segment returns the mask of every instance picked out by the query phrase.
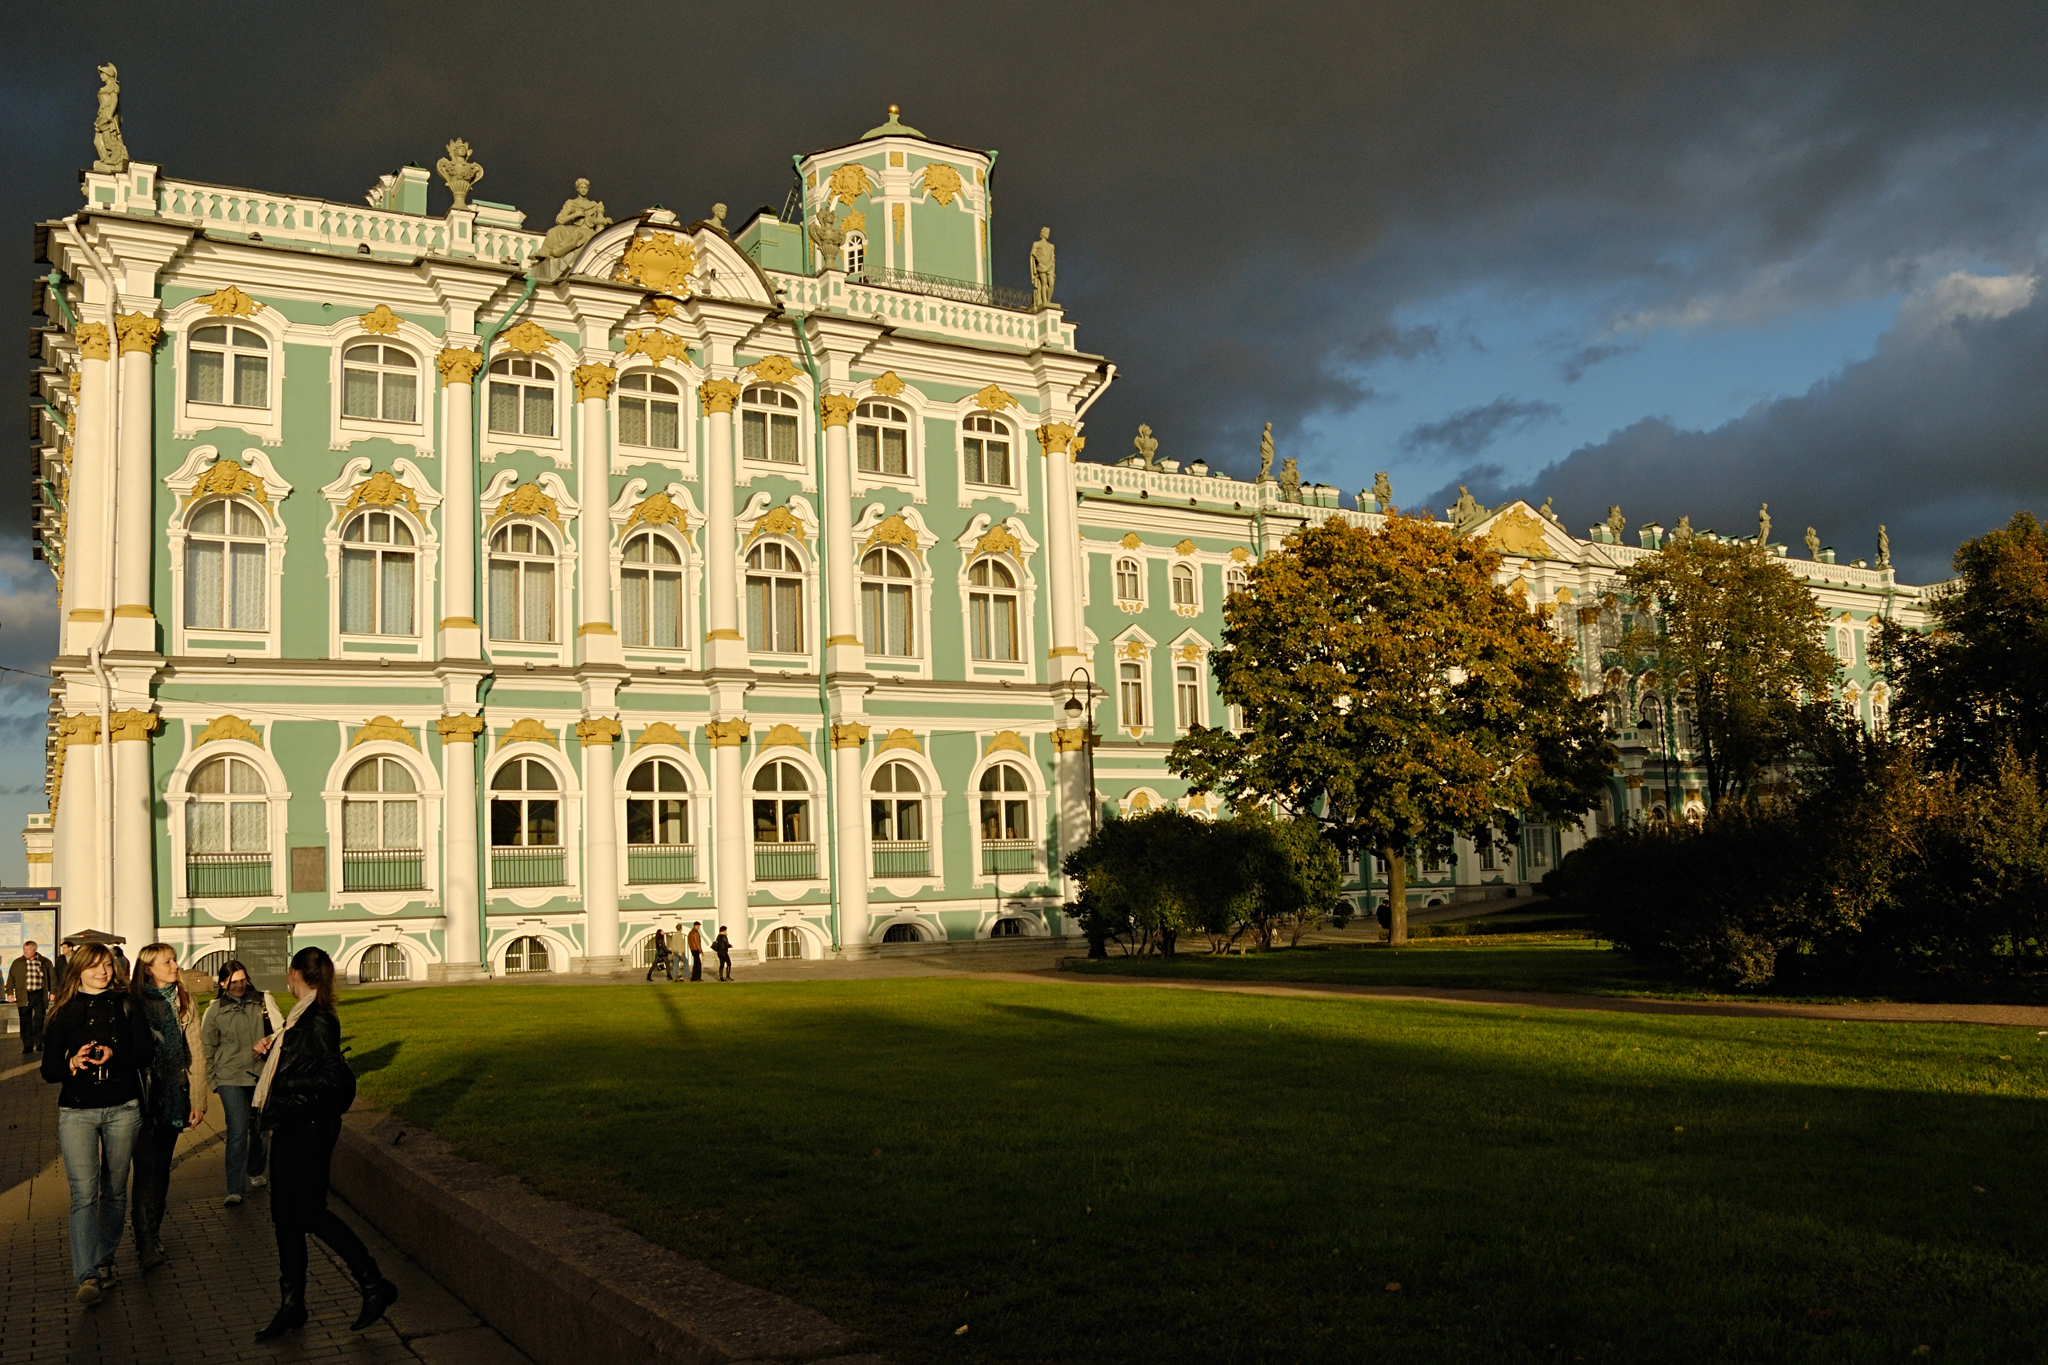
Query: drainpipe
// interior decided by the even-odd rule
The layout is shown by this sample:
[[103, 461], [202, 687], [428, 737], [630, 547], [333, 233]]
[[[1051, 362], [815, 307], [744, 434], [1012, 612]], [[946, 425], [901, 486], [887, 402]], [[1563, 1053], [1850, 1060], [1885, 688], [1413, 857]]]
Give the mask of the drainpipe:
[[992, 255], [993, 171], [999, 152], [991, 148], [988, 153], [989, 161], [986, 173], [985, 200], [983, 216], [983, 258], [987, 276], [990, 303], [994, 302], [994, 281], [995, 267]]
[[[488, 725], [477, 736], [472, 759], [476, 766], [477, 878], [478, 966], [488, 972], [488, 921], [489, 801], [485, 780]], [[483, 393], [488, 380], [490, 343], [530, 299], [539, 283], [530, 268], [526, 273], [524, 289], [513, 305], [481, 334], [479, 346], [480, 359], [476, 381], [472, 386], [471, 459], [473, 496], [480, 491], [481, 443], [483, 431]], [[480, 645], [487, 640], [487, 590], [484, 577], [484, 539], [478, 506], [479, 523], [473, 551], [475, 566], [472, 586], [474, 619], [478, 622]], [[495, 680], [494, 669], [479, 680], [477, 699], [480, 721]]]
[[[100, 689], [100, 743], [94, 747], [100, 809], [102, 884], [111, 932], [114, 856], [111, 750], [112, 681], [103, 659], [111, 636], [114, 614], [116, 554], [115, 543], [120, 487], [119, 477], [110, 477], [107, 499], [104, 576], [105, 599], [98, 636], [88, 652], [87, 663]], [[120, 376], [118, 324], [119, 290], [112, 271], [83, 238], [74, 215], [64, 220], [64, 231], [101, 277], [108, 292], [107, 313], [108, 342], [110, 349], [108, 387], [110, 411], [108, 457], [111, 475], [117, 472], [120, 443]]]
[[836, 791], [830, 734], [830, 702], [825, 665], [829, 627], [826, 602], [830, 591], [824, 529], [824, 507], [832, 492], [828, 485], [823, 445], [823, 412], [824, 380], [809, 345], [806, 326], [808, 314], [790, 314], [805, 366], [814, 384], [814, 466], [818, 471], [820, 527], [816, 561], [818, 590], [816, 594], [820, 668], [818, 676], [819, 701], [828, 744], [822, 765], [825, 776], [826, 830], [832, 834], [832, 856], [828, 857], [828, 894], [834, 951], [842, 950], [843, 940], [837, 861]]

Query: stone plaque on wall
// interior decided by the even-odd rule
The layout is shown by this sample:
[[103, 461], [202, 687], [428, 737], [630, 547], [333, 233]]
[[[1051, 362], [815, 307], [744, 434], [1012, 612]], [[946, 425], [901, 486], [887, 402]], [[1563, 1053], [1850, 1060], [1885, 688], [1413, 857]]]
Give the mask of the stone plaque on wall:
[[294, 847], [290, 849], [290, 891], [295, 892], [324, 892], [327, 888], [326, 848], [322, 846]]

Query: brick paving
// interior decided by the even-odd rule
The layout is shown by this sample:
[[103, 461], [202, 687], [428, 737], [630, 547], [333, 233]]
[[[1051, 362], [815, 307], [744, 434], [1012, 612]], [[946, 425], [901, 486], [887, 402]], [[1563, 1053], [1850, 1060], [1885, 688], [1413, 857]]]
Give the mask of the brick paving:
[[[402, 1299], [385, 1320], [363, 1333], [348, 1332], [360, 1300], [344, 1269], [314, 1241], [307, 1295], [310, 1320], [302, 1331], [259, 1346], [253, 1337], [277, 1306], [276, 1259], [265, 1190], [251, 1190], [243, 1206], [224, 1209], [223, 1128], [215, 1099], [205, 1125], [180, 1140], [163, 1234], [170, 1262], [142, 1276], [131, 1240], [125, 1237], [116, 1259], [119, 1282], [95, 1308], [77, 1304], [68, 1266], [68, 1188], [56, 1155], [56, 1087], [42, 1082], [32, 1065], [0, 1069], [0, 1265], [0, 1365], [176, 1365], [180, 1362], [302, 1361], [384, 1365], [532, 1365], [337, 1200], [336, 1204], [401, 1288]], [[0, 1063], [19, 1056], [9, 1047]]]

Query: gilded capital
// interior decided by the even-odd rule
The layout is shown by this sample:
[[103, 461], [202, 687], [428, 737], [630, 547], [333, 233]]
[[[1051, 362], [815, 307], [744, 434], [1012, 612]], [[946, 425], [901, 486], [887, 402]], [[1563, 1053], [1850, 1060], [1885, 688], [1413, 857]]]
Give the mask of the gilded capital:
[[1055, 422], [1041, 425], [1037, 430], [1037, 437], [1043, 453], [1047, 455], [1067, 451], [1074, 437], [1074, 429], [1070, 424]]
[[457, 743], [474, 743], [485, 727], [482, 717], [458, 714], [441, 718], [435, 724], [444, 744]]
[[117, 314], [115, 325], [118, 336], [120, 353], [124, 355], [133, 352], [152, 353], [162, 334], [162, 324], [157, 318], [139, 313]]
[[742, 719], [708, 722], [703, 728], [711, 748], [738, 747], [749, 737], [750, 729], [748, 722]]
[[147, 742], [153, 733], [162, 728], [162, 718], [156, 713], [136, 708], [113, 713], [111, 720], [112, 742], [135, 741]]
[[722, 379], [708, 379], [699, 386], [700, 403], [705, 414], [731, 413], [742, 392], [742, 387], [737, 381]]
[[82, 359], [105, 361], [110, 359], [110, 342], [108, 329], [104, 323], [90, 322], [80, 324], [76, 331], [76, 338]]
[[836, 723], [831, 726], [830, 739], [831, 747], [835, 750], [851, 748], [857, 748], [869, 738], [871, 727], [857, 722]]
[[482, 363], [482, 356], [479, 350], [468, 348], [450, 348], [440, 351], [436, 362], [444, 384], [470, 384]]
[[604, 364], [586, 364], [577, 367], [572, 374], [580, 401], [603, 400], [608, 396], [617, 374], [616, 367]]
[[825, 428], [843, 427], [848, 424], [857, 404], [855, 397], [849, 394], [827, 393], [821, 399], [823, 411], [823, 424]]
[[622, 736], [622, 727], [617, 720], [606, 717], [596, 717], [578, 722], [575, 728], [579, 740], [584, 747], [614, 745]]
[[64, 747], [75, 745], [95, 745], [99, 743], [100, 725], [98, 716], [88, 713], [66, 715], [58, 724], [57, 733]]
[[1092, 734], [1086, 727], [1056, 728], [1052, 733], [1053, 746], [1056, 753], [1077, 752], [1084, 750], [1092, 743]]

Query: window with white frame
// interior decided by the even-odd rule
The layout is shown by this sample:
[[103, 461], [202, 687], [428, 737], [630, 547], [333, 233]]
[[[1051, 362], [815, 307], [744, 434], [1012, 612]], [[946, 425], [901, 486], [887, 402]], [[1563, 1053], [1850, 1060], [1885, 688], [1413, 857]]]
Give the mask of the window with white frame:
[[1234, 566], [1226, 569], [1224, 581], [1226, 594], [1232, 595], [1250, 590], [1250, 576], [1244, 569]]
[[1871, 724], [1873, 729], [1881, 731], [1887, 727], [1889, 695], [1887, 687], [1881, 683], [1873, 688], [1870, 701], [1871, 711]]
[[1115, 562], [1114, 571], [1115, 596], [1118, 601], [1135, 603], [1142, 601], [1142, 567], [1136, 558], [1122, 557]]
[[789, 960], [802, 959], [804, 955], [802, 936], [799, 930], [785, 926], [772, 929], [766, 942], [765, 958], [769, 960]]
[[552, 770], [540, 760], [516, 758], [502, 765], [492, 777], [490, 810], [492, 845], [497, 848], [536, 847], [558, 847], [561, 842], [559, 785]]
[[963, 449], [966, 483], [1007, 488], [1013, 486], [1012, 463], [1012, 439], [1009, 427], [998, 418], [979, 414], [967, 417], [964, 423]]
[[370, 758], [354, 766], [344, 780], [343, 820], [344, 852], [413, 851], [421, 848], [418, 786], [408, 766], [393, 758]]
[[1006, 762], [992, 765], [982, 776], [979, 786], [981, 837], [985, 841], [1026, 841], [1032, 838], [1030, 814], [1029, 787], [1024, 775], [1015, 765]]
[[798, 436], [798, 400], [791, 394], [774, 386], [756, 385], [745, 389], [742, 396], [741, 429], [743, 458], [747, 460], [789, 464], [800, 463]]
[[344, 417], [410, 423], [418, 421], [419, 360], [408, 350], [391, 345], [364, 344], [347, 347], [343, 354]]
[[186, 839], [188, 856], [253, 855], [267, 852], [269, 844], [267, 788], [259, 769], [244, 759], [223, 756], [201, 764], [193, 772], [187, 784]]
[[415, 632], [416, 539], [403, 517], [392, 512], [360, 512], [347, 522], [342, 532], [341, 631], [347, 634], [412, 636]]
[[857, 467], [862, 472], [899, 476], [908, 475], [908, 417], [904, 410], [892, 404], [868, 400], [858, 405], [855, 416], [855, 435]]
[[556, 375], [549, 364], [529, 359], [506, 357], [495, 361], [490, 365], [488, 428], [493, 435], [524, 436], [552, 439], [555, 435]]
[[969, 568], [969, 616], [971, 657], [978, 661], [1017, 661], [1021, 658], [1018, 597], [1015, 574], [1005, 565], [994, 558], [982, 558]]
[[621, 607], [623, 642], [627, 647], [678, 648], [686, 642], [683, 621], [684, 603], [682, 557], [676, 545], [667, 536], [649, 531], [630, 538], [625, 546], [621, 571]]
[[1127, 728], [1142, 728], [1146, 722], [1146, 714], [1143, 664], [1133, 661], [1121, 661], [1118, 666], [1120, 723]]
[[681, 447], [681, 388], [676, 382], [659, 373], [640, 371], [621, 376], [617, 386], [618, 440], [620, 445], [674, 451]]
[[1174, 564], [1170, 573], [1171, 602], [1173, 606], [1191, 608], [1195, 607], [1197, 582], [1194, 567], [1184, 564]]
[[199, 505], [187, 518], [186, 567], [186, 628], [260, 631], [266, 628], [269, 549], [264, 522], [254, 508], [241, 500], [214, 498]]
[[914, 657], [916, 653], [916, 623], [912, 569], [906, 557], [893, 549], [878, 546], [861, 559], [862, 642], [866, 654], [883, 657]]
[[491, 637], [496, 640], [546, 643], [555, 641], [555, 545], [545, 529], [521, 522], [500, 527], [491, 537], [488, 570], [489, 606]]
[[1847, 625], [1841, 625], [1836, 628], [1836, 648], [1839, 660], [1845, 665], [1852, 666], [1856, 663], [1853, 629]]
[[370, 944], [359, 959], [357, 977], [359, 983], [366, 984], [408, 980], [410, 975], [409, 959], [404, 949], [393, 943]]
[[1185, 734], [1201, 723], [1202, 690], [1198, 670], [1194, 665], [1184, 663], [1175, 665], [1176, 727]]
[[745, 588], [747, 607], [747, 648], [764, 652], [799, 654], [804, 652], [804, 586], [801, 560], [794, 549], [772, 540], [757, 546], [748, 554]]
[[504, 968], [507, 973], [550, 972], [549, 950], [546, 941], [537, 936], [522, 936], [513, 940], [507, 948], [504, 961]]
[[918, 771], [908, 763], [895, 761], [883, 765], [875, 774], [871, 790], [871, 837], [876, 844], [924, 841], [927, 836], [924, 815], [924, 795]]
[[843, 248], [845, 268], [849, 275], [858, 276], [864, 274], [866, 243], [864, 233], [856, 231], [848, 234]]
[[676, 847], [691, 844], [687, 777], [681, 765], [670, 759], [655, 758], [643, 761], [627, 776], [627, 845], [637, 847]]
[[771, 761], [757, 773], [753, 785], [755, 795], [753, 800], [754, 842], [758, 844], [808, 844], [812, 842], [808, 782], [803, 770], [793, 762]]
[[193, 329], [188, 344], [187, 401], [200, 403], [263, 409], [269, 405], [269, 339], [254, 330], [226, 324], [212, 324]]

